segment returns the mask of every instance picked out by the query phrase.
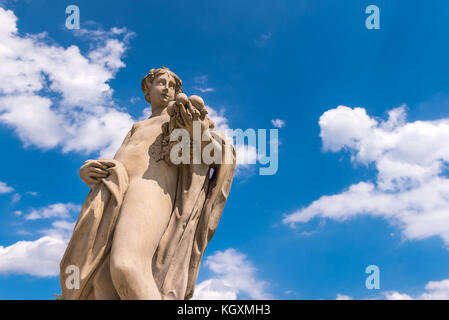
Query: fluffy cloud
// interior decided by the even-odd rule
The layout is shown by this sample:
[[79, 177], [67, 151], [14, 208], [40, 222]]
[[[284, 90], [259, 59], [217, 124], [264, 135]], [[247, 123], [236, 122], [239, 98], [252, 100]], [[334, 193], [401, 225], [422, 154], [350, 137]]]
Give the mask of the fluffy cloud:
[[9, 186], [4, 182], [0, 181], [0, 194], [4, 194], [9, 193], [14, 191], [14, 188], [13, 188]]
[[222, 110], [218, 111], [213, 108], [210, 106], [206, 105], [206, 108], [208, 112], [208, 116], [214, 123], [216, 129], [225, 132], [230, 129], [228, 120], [224, 115], [224, 110]]
[[[35, 241], [19, 241], [9, 246], [0, 246], [0, 273], [11, 274], [26, 274], [34, 276], [43, 277], [55, 276], [59, 275], [59, 264], [75, 225], [72, 217], [77, 216], [81, 208], [80, 205], [69, 203], [65, 204], [58, 203], [37, 209], [32, 208], [25, 216], [20, 209], [13, 213], [18, 217], [24, 216], [24, 220], [49, 219], [58, 219], [52, 221], [49, 228], [37, 231], [42, 236]], [[34, 234], [24, 230], [20, 230], [18, 234], [26, 234], [28, 237]]]
[[0, 246], [0, 273], [9, 274], [26, 274], [34, 276], [43, 277], [55, 276], [59, 275], [59, 263], [63, 255], [69, 239], [70, 234], [73, 229], [73, 224], [66, 221], [57, 221], [52, 224], [52, 228], [44, 231], [44, 236], [34, 241], [19, 241], [7, 247]]
[[430, 281], [425, 287], [425, 292], [418, 296], [414, 298], [407, 294], [396, 292], [398, 291], [392, 291], [384, 293], [384, 296], [389, 300], [409, 300], [413, 299], [420, 300], [449, 300], [449, 278], [441, 281]]
[[426, 121], [406, 122], [406, 112], [404, 106], [391, 110], [386, 121], [378, 120], [367, 115], [365, 109], [340, 106], [324, 113], [319, 121], [324, 150], [336, 152], [342, 150], [350, 151], [352, 162], [367, 165], [374, 165], [377, 171], [376, 181], [363, 181], [350, 186], [347, 190], [335, 195], [323, 196], [306, 207], [286, 216], [282, 221], [289, 224], [304, 223], [314, 218], [324, 218], [343, 220], [362, 214], [383, 217], [400, 228], [407, 239], [422, 239], [438, 235], [449, 246], [449, 180], [446, 173], [449, 160], [449, 119], [442, 119], [435, 121]]
[[204, 281], [203, 281], [196, 286], [194, 295], [193, 299], [198, 300], [237, 300], [238, 289], [227, 283], [222, 279], [209, 279]]
[[132, 35], [124, 29], [113, 28], [109, 31], [92, 30], [81, 30], [76, 34], [83, 39], [94, 43], [86, 55], [82, 54], [77, 46], [62, 47], [52, 42], [45, 33], [21, 36], [17, 28], [17, 18], [12, 11], [0, 8], [0, 65], [4, 66], [0, 70], [0, 122], [12, 127], [25, 146], [34, 146], [45, 149], [59, 147], [65, 152], [73, 151], [82, 152], [101, 151], [101, 156], [111, 156], [131, 126], [133, 121], [130, 115], [117, 109], [112, 99], [113, 91], [108, 82], [115, 77], [118, 70], [126, 65], [121, 60], [126, 48], [127, 39]]
[[203, 300], [206, 299], [237, 299], [241, 293], [248, 296], [252, 299], [270, 299], [271, 295], [266, 290], [268, 283], [262, 280], [257, 279], [255, 268], [245, 255], [231, 248], [224, 251], [218, 251], [207, 258], [204, 264], [208, 269], [214, 273], [215, 277], [204, 281], [198, 284], [195, 291], [193, 299]]

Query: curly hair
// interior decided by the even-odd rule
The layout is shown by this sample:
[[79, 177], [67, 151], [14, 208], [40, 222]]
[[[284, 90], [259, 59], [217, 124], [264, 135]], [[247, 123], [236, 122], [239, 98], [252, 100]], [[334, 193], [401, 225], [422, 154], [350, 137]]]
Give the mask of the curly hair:
[[[151, 87], [148, 83], [153, 84], [152, 83], [156, 78], [162, 74], [167, 73], [169, 73], [175, 80], [175, 97], [178, 93], [182, 93], [182, 80], [173, 72], [168, 68], [167, 68], [163, 66], [161, 68], [155, 69], [154, 68], [150, 70], [146, 76], [142, 79], [141, 84], [141, 88], [145, 95], [146, 102], [150, 102], [150, 98], [149, 94], [150, 94]], [[147, 79], [149, 79], [147, 83]]]

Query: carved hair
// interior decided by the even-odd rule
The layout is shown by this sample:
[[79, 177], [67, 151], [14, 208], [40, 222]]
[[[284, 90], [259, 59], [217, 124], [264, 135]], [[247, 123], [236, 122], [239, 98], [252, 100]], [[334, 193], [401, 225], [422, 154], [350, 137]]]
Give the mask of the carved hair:
[[[182, 80], [174, 73], [168, 68], [167, 68], [163, 66], [161, 68], [155, 69], [151, 69], [146, 76], [142, 79], [141, 84], [141, 88], [145, 95], [145, 97], [146, 101], [150, 102], [150, 95], [151, 85], [156, 78], [161, 75], [165, 73], [169, 73], [175, 80], [175, 96], [179, 93], [183, 92], [182, 91]], [[145, 81], [148, 79], [150, 81]]]

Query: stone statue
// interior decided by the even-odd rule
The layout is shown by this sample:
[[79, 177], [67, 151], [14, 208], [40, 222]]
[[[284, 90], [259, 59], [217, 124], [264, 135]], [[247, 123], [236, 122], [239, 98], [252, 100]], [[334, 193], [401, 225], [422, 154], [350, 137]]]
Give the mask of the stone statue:
[[[204, 252], [215, 231], [230, 190], [235, 167], [235, 149], [225, 135], [214, 128], [213, 122], [208, 116], [203, 100], [197, 96], [187, 97], [182, 91], [182, 80], [166, 67], [157, 69], [153, 69], [142, 79], [142, 89], [152, 108], [152, 115], [147, 119], [134, 124], [113, 159], [89, 160], [80, 168], [80, 177], [91, 189], [84, 203], [70, 241], [60, 264], [60, 277], [63, 299], [190, 299], [193, 295], [200, 264]], [[196, 144], [197, 149], [204, 151], [207, 140], [214, 147], [213, 158], [230, 149], [230, 161], [217, 161], [207, 164], [203, 160], [190, 163], [177, 163], [171, 158], [179, 154], [173, 150], [176, 143], [169, 135], [177, 129], [182, 129], [192, 137], [195, 123], [199, 122], [204, 140]], [[79, 288], [69, 289], [66, 284], [68, 275], [66, 271], [69, 266], [79, 267]], [[189, 143], [190, 155], [195, 148], [195, 143]]]

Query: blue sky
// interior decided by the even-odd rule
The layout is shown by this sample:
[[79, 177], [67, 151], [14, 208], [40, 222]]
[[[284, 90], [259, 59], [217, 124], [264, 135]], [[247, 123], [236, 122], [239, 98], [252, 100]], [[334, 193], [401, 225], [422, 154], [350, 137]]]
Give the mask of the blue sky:
[[[51, 299], [60, 292], [57, 261], [89, 189], [78, 177], [78, 170], [85, 160], [110, 154], [147, 106], [140, 89], [140, 81], [149, 69], [166, 65], [181, 77], [185, 93], [201, 95], [223, 127], [273, 129], [272, 119], [286, 122], [279, 129], [279, 167], [276, 175], [259, 176], [258, 165], [239, 165], [218, 230], [208, 246], [198, 280], [198, 292], [204, 297], [300, 299], [334, 299], [339, 295], [356, 299], [415, 298], [449, 298], [449, 211], [447, 168], [449, 160], [449, 64], [448, 1], [437, 0], [431, 2], [390, 0], [362, 1], [197, 1], [180, 5], [179, 1], [141, 1], [137, 4], [114, 1], [0, 1], [0, 144], [3, 155], [0, 162], [0, 299]], [[72, 3], [80, 7], [81, 31], [65, 29], [66, 7]], [[380, 7], [380, 30], [365, 29], [366, 7], [372, 3]], [[379, 266], [381, 290], [367, 290], [365, 268], [372, 264]]]

